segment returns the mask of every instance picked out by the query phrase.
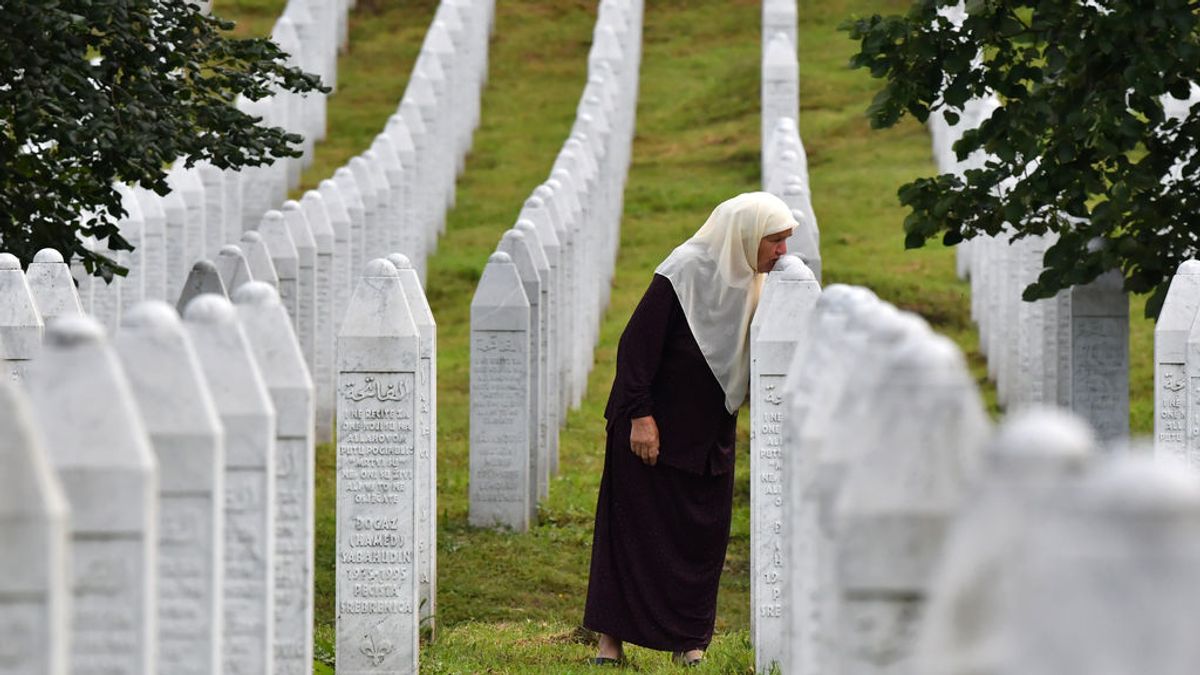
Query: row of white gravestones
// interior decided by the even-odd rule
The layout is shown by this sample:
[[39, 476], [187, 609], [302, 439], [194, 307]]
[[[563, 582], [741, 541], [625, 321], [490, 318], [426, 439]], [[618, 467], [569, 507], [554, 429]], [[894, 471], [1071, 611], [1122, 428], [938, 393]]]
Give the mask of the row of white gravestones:
[[806, 265], [815, 275], [817, 280], [821, 280], [820, 234], [812, 204], [806, 152], [797, 127], [799, 111], [799, 69], [796, 48], [797, 17], [795, 0], [772, 0], [763, 4], [763, 40], [761, 106], [761, 161], [762, 189], [776, 195], [787, 203], [800, 226], [787, 241], [788, 249], [800, 255]]
[[[1057, 242], [1052, 234], [1015, 239], [1011, 230], [992, 237], [981, 237], [961, 245], [958, 254], [958, 273], [969, 280], [971, 287], [971, 315], [978, 326], [981, 350], [987, 358], [989, 377], [995, 380], [999, 402], [1011, 409], [1038, 404], [1060, 405], [1084, 417], [1105, 441], [1129, 436], [1129, 351], [1128, 302], [1119, 272], [1111, 270], [1089, 284], [1062, 291], [1054, 298], [1028, 302], [1022, 299], [1023, 290], [1039, 277], [1047, 250]], [[961, 175], [986, 159], [979, 153], [959, 161], [952, 147], [964, 130], [984, 122], [1000, 104], [992, 97], [969, 101], [957, 125], [949, 125], [940, 114], [931, 116], [929, 126], [939, 171]]]
[[[90, 672], [88, 668], [126, 672], [228, 673], [311, 672], [313, 565], [313, 388], [296, 339], [274, 287], [250, 281], [235, 291], [233, 304], [219, 294], [202, 294], [187, 305], [184, 322], [165, 302], [145, 302], [130, 309], [111, 344], [101, 324], [80, 313], [63, 313], [48, 322], [44, 347], [17, 390], [5, 390], [9, 434], [1, 458], [6, 495], [39, 494], [20, 503], [0, 504], [0, 540], [32, 542], [30, 547], [5, 547], [4, 566], [13, 591], [0, 594], [0, 621], [31, 638], [5, 660], [20, 672]], [[54, 488], [42, 481], [24, 485], [43, 462], [53, 466], [68, 508], [54, 505]], [[24, 523], [35, 517], [59, 523], [36, 538]], [[21, 401], [25, 391], [31, 403], [28, 420]], [[47, 559], [33, 553], [49, 546]]]
[[480, 279], [471, 309], [470, 524], [483, 527], [503, 526], [522, 531], [536, 523], [538, 501], [548, 497], [551, 477], [558, 472], [558, 434], [568, 408], [579, 404], [585, 388], [615, 262], [624, 187], [629, 165], [641, 48], [642, 3], [637, 0], [604, 0], [600, 5], [588, 62], [589, 75], [571, 132], [558, 155], [547, 180], [525, 201], [514, 227], [503, 234]]
[[1053, 673], [1186, 673], [1200, 670], [1200, 648], [1183, 626], [1194, 612], [1200, 580], [1195, 561], [1195, 541], [1200, 532], [1200, 486], [1192, 473], [1178, 464], [1129, 455], [1089, 459], [1092, 443], [1077, 422], [1024, 419], [1011, 421], [992, 446], [989, 471], [951, 531], [943, 559], [932, 582], [928, 610], [919, 629], [912, 672], [935, 675], [982, 671], [999, 675], [1049, 675]]
[[960, 352], [948, 339], [933, 334], [920, 318], [897, 310], [863, 289], [834, 285], [821, 293], [811, 273], [798, 261], [785, 259], [769, 277], [752, 330], [752, 615], [757, 667], [765, 670], [778, 663], [785, 672], [880, 672], [875, 668], [905, 660], [908, 648], [903, 638], [919, 611], [926, 590], [925, 583], [939, 551], [944, 529], [974, 468], [976, 451], [987, 428], [980, 400]]

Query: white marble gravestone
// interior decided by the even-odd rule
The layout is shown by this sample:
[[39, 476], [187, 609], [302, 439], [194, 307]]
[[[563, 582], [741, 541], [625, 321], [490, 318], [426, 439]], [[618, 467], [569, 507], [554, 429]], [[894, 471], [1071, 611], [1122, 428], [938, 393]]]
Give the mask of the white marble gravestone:
[[337, 183], [327, 179], [320, 182], [318, 190], [324, 201], [334, 233], [333, 267], [336, 273], [334, 278], [332, 295], [334, 308], [331, 316], [333, 321], [335, 334], [352, 289], [354, 272], [351, 268], [351, 216]]
[[204, 294], [191, 301], [184, 311], [185, 325], [196, 352], [225, 431], [224, 568], [224, 626], [221, 673], [247, 675], [273, 672], [275, 556], [275, 435], [276, 413], [253, 352], [231, 303], [223, 296]]
[[258, 230], [264, 241], [271, 256], [279, 282], [278, 288], [283, 305], [288, 311], [294, 326], [298, 328], [300, 291], [299, 286], [300, 266], [299, 253], [284, 214], [279, 211], [272, 210], [263, 215]]
[[203, 294], [216, 294], [223, 297], [227, 297], [227, 293], [219, 271], [214, 263], [205, 259], [195, 262], [185, 282], [179, 298], [176, 304], [177, 310], [181, 315], [189, 303], [196, 297]]
[[417, 464], [419, 609], [422, 628], [433, 632], [436, 613], [437, 563], [437, 353], [437, 326], [417, 274], [410, 260], [402, 254], [391, 254], [388, 259], [398, 271], [403, 291], [419, 335], [420, 343], [420, 357], [417, 376], [416, 448]]
[[529, 335], [532, 327], [530, 305], [515, 264], [507, 253], [497, 252], [490, 256], [475, 292], [471, 305], [470, 400], [470, 452], [469, 523], [478, 527], [505, 526], [517, 531], [527, 531], [531, 524], [531, 483], [530, 450], [531, 446], [532, 358]]
[[417, 374], [419, 366], [419, 338], [395, 267], [384, 259], [373, 259], [366, 266], [348, 306], [338, 337], [337, 527], [336, 656], [341, 673], [414, 673], [418, 664], [417, 498], [416, 461]]
[[560, 299], [561, 287], [560, 249], [557, 237], [544, 213], [539, 212], [534, 216], [544, 224], [540, 227], [531, 220], [519, 219], [514, 228], [526, 235], [527, 240], [533, 243], [532, 249], [538, 268], [542, 294], [540, 304], [546, 310], [542, 334], [541, 393], [544, 397], [546, 410], [542, 428], [543, 442], [546, 446], [548, 476], [558, 475], [559, 439], [559, 430], [565, 415], [561, 408], [559, 327], [562, 311]]
[[335, 233], [330, 221], [327, 206], [324, 199], [318, 191], [308, 190], [301, 200], [308, 220], [316, 247], [314, 325], [314, 347], [312, 373], [316, 392], [315, 426], [317, 443], [329, 443], [333, 437], [335, 373], [334, 368], [334, 354], [336, 343], [336, 323], [339, 306], [334, 305], [334, 287], [340, 271], [334, 266]]
[[4, 544], [0, 549], [0, 625], [5, 626], [4, 647], [0, 648], [0, 671], [17, 675], [67, 675], [69, 660], [71, 601], [71, 575], [69, 547], [70, 526], [67, 500], [23, 390], [0, 380], [0, 457], [0, 539]]
[[524, 234], [515, 230], [508, 230], [502, 237], [497, 250], [508, 254], [521, 278], [530, 307], [530, 324], [528, 352], [530, 356], [530, 432], [530, 518], [532, 523], [536, 518], [538, 502], [548, 496], [549, 464], [549, 452], [542, 432], [546, 415], [545, 387], [542, 373], [544, 369], [543, 336], [545, 325], [544, 307], [541, 303], [543, 297], [541, 279], [531, 247]]
[[242, 326], [271, 397], [276, 412], [275, 451], [275, 647], [275, 673], [308, 673], [312, 662], [312, 639], [315, 471], [314, 423], [314, 388], [297, 339], [274, 287], [262, 282], [250, 282], [232, 293], [232, 297]]
[[377, 253], [373, 249], [373, 243], [379, 240], [384, 216], [383, 210], [386, 206], [383, 201], [386, 196], [379, 186], [369, 163], [360, 155], [349, 160], [348, 167], [354, 178], [354, 186], [357, 190], [363, 205], [364, 213], [362, 234], [354, 242], [354, 250], [361, 264], [380, 255], [386, 254], [386, 249]]
[[929, 675], [952, 675], [957, 673], [986, 671], [990, 639], [1000, 631], [995, 623], [1008, 597], [1012, 566], [1005, 564], [1009, 555], [1020, 550], [1027, 530], [1070, 483], [1083, 475], [1096, 444], [1091, 432], [1079, 419], [1058, 409], [1031, 407], [1009, 415], [989, 445], [981, 482], [956, 518], [946, 540], [944, 551], [930, 585], [928, 605], [922, 618], [913, 657], [913, 672]]
[[225, 244], [227, 239], [227, 218], [231, 215], [226, 213], [225, 183], [226, 177], [222, 171], [208, 162], [198, 162], [196, 166], [199, 178], [203, 187], [205, 226], [204, 230], [205, 236], [203, 251], [205, 257], [216, 258], [221, 246]]
[[1070, 408], [1086, 420], [1096, 431], [1100, 440], [1107, 441], [1128, 437], [1129, 432], [1129, 319], [1128, 296], [1122, 291], [1123, 279], [1119, 272], [1112, 271], [1084, 286], [1076, 286], [1070, 290], [1069, 326], [1070, 370]]
[[29, 285], [29, 290], [42, 321], [48, 323], [52, 318], [66, 314], [83, 314], [83, 306], [79, 301], [79, 294], [75, 289], [75, 282], [71, 278], [71, 270], [63, 260], [62, 254], [51, 248], [44, 248], [36, 253], [25, 274], [25, 280]]
[[847, 379], [845, 369], [855, 346], [862, 344], [862, 331], [849, 321], [853, 315], [878, 301], [865, 289], [834, 284], [823, 290], [815, 306], [806, 335], [798, 346], [784, 383], [784, 403], [783, 444], [789, 460], [783, 466], [784, 517], [781, 524], [789, 573], [783, 576], [785, 641], [781, 660], [781, 671], [791, 673], [817, 673], [816, 634], [819, 605], [816, 590], [817, 552], [814, 546], [818, 531], [815, 511], [807, 501], [816, 463], [812, 448], [802, 441], [803, 437], [820, 438], [820, 432]]
[[1188, 360], [1188, 338], [1200, 308], [1200, 261], [1188, 260], [1181, 264], [1173, 278], [1155, 326], [1154, 446], [1156, 455], [1171, 456], [1183, 460], [1188, 460], [1188, 441], [1190, 388], [1187, 370]]
[[160, 301], [141, 302], [125, 315], [113, 343], [122, 363], [159, 465], [158, 524], [158, 672], [186, 675], [216, 675], [221, 672], [224, 504], [224, 432], [195, 351], [174, 308]]
[[115, 187], [121, 196], [121, 205], [125, 211], [125, 215], [118, 219], [117, 223], [120, 233], [134, 249], [130, 251], [119, 251], [116, 255], [117, 261], [128, 269], [128, 274], [123, 277], [114, 277], [108, 288], [119, 287], [118, 309], [115, 313], [107, 316], [105, 326], [111, 334], [118, 328], [121, 314], [143, 299], [146, 291], [147, 264], [146, 235], [146, 220], [139, 202], [133, 189], [118, 182]]
[[[834, 558], [837, 583], [837, 649], [842, 673], [910, 673], [913, 635], [950, 522], [978, 469], [979, 455], [989, 429], [981, 401], [961, 353], [947, 337], [928, 334], [904, 342], [880, 379], [874, 411], [879, 417], [864, 428], [860, 447], [846, 446], [845, 473], [831, 505], [836, 539]], [[841, 421], [852, 425], [853, 417]]]
[[206, 240], [206, 200], [204, 187], [197, 168], [185, 169], [183, 160], [178, 160], [168, 174], [167, 181], [173, 192], [181, 196], [185, 208], [181, 225], [169, 217], [167, 225], [168, 267], [168, 298], [178, 297], [191, 263], [198, 259], [207, 257]]
[[159, 482], [157, 464], [129, 384], [100, 324], [88, 316], [64, 316], [55, 321], [47, 332], [45, 348], [30, 373], [27, 387], [35, 418], [64, 489], [71, 511], [72, 615], [70, 641], [72, 672], [154, 673], [156, 666], [157, 508]]
[[1184, 674], [1200, 670], [1200, 646], [1188, 624], [1200, 599], [1200, 567], [1196, 565], [1200, 526], [1200, 487], [1193, 473], [1173, 463], [1156, 462], [1146, 457], [1120, 456], [1102, 464], [1037, 515], [1023, 546], [1007, 555], [1002, 563], [1011, 568], [1005, 601], [992, 634], [995, 646], [986, 656], [986, 671], [998, 675], [1058, 675], [1069, 673], [1112, 675], [1127, 673]]
[[161, 197], [148, 189], [138, 187], [132, 189], [143, 216], [144, 227], [142, 264], [144, 265], [143, 288], [143, 299], [165, 300], [167, 283], [167, 227], [166, 216]]
[[363, 239], [369, 226], [368, 222], [374, 223], [374, 210], [368, 212], [369, 206], [354, 174], [349, 167], [344, 166], [335, 171], [333, 180], [350, 217], [350, 230], [348, 242], [348, 272], [351, 289], [356, 286], [358, 277], [361, 273], [364, 263], [363, 254], [365, 250]]
[[253, 280], [266, 283], [278, 289], [279, 281], [270, 252], [261, 234], [255, 230], [248, 230], [242, 234], [238, 246], [243, 252]]
[[782, 394], [787, 373], [820, 293], [820, 287], [813, 274], [796, 255], [782, 257], [767, 277], [751, 327], [751, 375], [750, 392], [751, 408], [750, 489], [751, 511], [751, 622], [756, 671], [767, 672], [773, 663], [780, 663], [786, 640], [784, 620], [784, 578], [788, 573], [784, 536], [784, 465], [789, 457], [782, 446], [786, 410]]
[[0, 252], [0, 378], [16, 383], [24, 380], [30, 363], [40, 352], [42, 348], [43, 321], [39, 314], [32, 294], [18, 259], [10, 254]]
[[315, 361], [316, 313], [316, 299], [317, 259], [316, 242], [302, 205], [294, 200], [289, 200], [283, 204], [282, 211], [297, 252], [298, 263], [297, 308], [298, 314], [293, 316], [297, 330], [297, 334], [305, 359], [311, 370]]
[[240, 286], [254, 279], [245, 256], [241, 248], [234, 244], [227, 244], [221, 247], [215, 263], [223, 285], [227, 293], [231, 294]]

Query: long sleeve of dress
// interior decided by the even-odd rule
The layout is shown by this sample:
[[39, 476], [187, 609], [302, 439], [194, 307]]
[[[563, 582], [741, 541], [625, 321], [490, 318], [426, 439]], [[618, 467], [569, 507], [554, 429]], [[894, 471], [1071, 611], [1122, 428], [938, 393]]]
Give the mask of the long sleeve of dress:
[[649, 287], [633, 313], [619, 342], [615, 378], [605, 417], [611, 421], [619, 417], [636, 418], [654, 414], [653, 387], [659, 368], [673, 314], [678, 305], [670, 281], [655, 274]]

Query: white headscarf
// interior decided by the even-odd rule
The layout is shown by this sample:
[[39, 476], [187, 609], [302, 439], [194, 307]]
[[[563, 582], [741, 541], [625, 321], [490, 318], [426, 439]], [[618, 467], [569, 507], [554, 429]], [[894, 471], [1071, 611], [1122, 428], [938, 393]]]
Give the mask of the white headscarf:
[[741, 406], [747, 395], [749, 381], [749, 327], [760, 296], [764, 275], [756, 271], [760, 239], [798, 226], [788, 207], [780, 198], [765, 192], [752, 192], [739, 195], [718, 205], [705, 223], [692, 238], [676, 248], [655, 270], [671, 282], [692, 332], [709, 366], [725, 393], [726, 408], [731, 414]]

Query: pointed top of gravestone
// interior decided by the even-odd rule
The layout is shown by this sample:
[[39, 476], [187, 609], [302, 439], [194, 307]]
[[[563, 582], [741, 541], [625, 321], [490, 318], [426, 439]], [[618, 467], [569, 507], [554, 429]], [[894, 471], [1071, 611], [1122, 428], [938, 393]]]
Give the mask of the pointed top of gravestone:
[[421, 112], [420, 107], [416, 101], [405, 97], [401, 102], [399, 109], [400, 113], [404, 118], [407, 123], [410, 133], [414, 139], [424, 136], [428, 130]]
[[1078, 417], [1064, 410], [1046, 407], [1033, 407], [1017, 411], [1007, 417], [991, 443], [992, 458], [1003, 463], [1044, 462], [1061, 462], [1080, 463], [1093, 453], [1096, 446], [1096, 440], [1090, 427]]
[[290, 227], [286, 221], [284, 214], [276, 210], [270, 210], [265, 213], [258, 229], [276, 266], [276, 272], [280, 279], [293, 279], [298, 276], [299, 254]]
[[104, 342], [106, 334], [103, 325], [88, 315], [65, 316], [54, 323], [52, 330], [48, 330], [45, 337], [46, 347], [65, 348], [77, 347], [81, 345]]
[[221, 247], [215, 264], [227, 293], [231, 293], [241, 285], [252, 280], [252, 274], [241, 248], [233, 244], [228, 244]]
[[[89, 467], [109, 469], [132, 469], [147, 473], [153, 472], [155, 463], [144, 428], [125, 375], [108, 342], [103, 326], [90, 316], [62, 316], [48, 327], [44, 351], [34, 363], [27, 382], [31, 402], [55, 465], [60, 471], [69, 467]], [[135, 515], [132, 522], [110, 522], [116, 511], [110, 505], [76, 505], [88, 507], [73, 510], [72, 527], [76, 530], [107, 530], [133, 528], [140, 524], [140, 517]], [[130, 495], [130, 499], [141, 500], [141, 495]]]
[[776, 263], [774, 267], [771, 271], [771, 275], [778, 275], [783, 278], [802, 280], [816, 280], [812, 272], [798, 255], [794, 254], [785, 254]]
[[1175, 461], [1156, 460], [1130, 455], [1119, 455], [1103, 463], [1084, 482], [1080, 504], [1086, 507], [1105, 510], [1110, 513], [1141, 514], [1163, 514], [1177, 512], [1200, 512], [1200, 480], [1184, 465]]
[[543, 200], [537, 196], [531, 196], [526, 201], [518, 217], [518, 226], [525, 222], [536, 228], [537, 235], [544, 251], [550, 251], [561, 248], [562, 244], [555, 229], [549, 213]]
[[593, 60], [622, 61], [624, 57], [620, 42], [615, 32], [611, 27], [597, 23], [593, 33], [593, 43], [588, 55], [589, 63]]
[[348, 209], [356, 209], [360, 214], [365, 211], [367, 204], [359, 182], [355, 175], [347, 165], [337, 169], [334, 174], [334, 180], [340, 191], [341, 196]]
[[278, 276], [267, 245], [259, 231], [249, 230], [242, 234], [241, 245], [252, 280], [264, 282], [277, 287], [279, 282]]
[[316, 242], [304, 208], [300, 203], [294, 200], [287, 200], [282, 206], [282, 211], [298, 255], [305, 255], [305, 251], [310, 249], [316, 251]]
[[778, 32], [769, 39], [764, 58], [764, 72], [772, 67], [791, 66], [795, 64], [797, 60], [795, 49], [789, 37], [784, 32]]
[[527, 220], [518, 220], [513, 229], [524, 235], [526, 241], [529, 245], [529, 249], [533, 257], [533, 261], [542, 281], [548, 281], [547, 275], [550, 269], [549, 261], [546, 255], [540, 235], [534, 223]]
[[197, 297], [187, 304], [183, 313], [183, 317], [188, 323], [203, 324], [230, 324], [237, 318], [233, 307], [226, 297], [214, 294], [205, 294]]
[[318, 253], [332, 254], [333, 250], [335, 233], [331, 221], [328, 208], [324, 197], [316, 190], [307, 190], [302, 198], [301, 202], [318, 251]]
[[471, 304], [471, 330], [529, 330], [530, 312], [530, 303], [522, 280], [512, 259], [508, 254], [498, 251], [490, 256], [477, 285]]
[[83, 310], [70, 270], [60, 253], [53, 249], [42, 249], [35, 256], [26, 273], [26, 280], [38, 312], [44, 322], [64, 314], [82, 314]]
[[385, 259], [373, 259], [366, 264], [362, 275], [355, 286], [338, 333], [338, 368], [342, 371], [357, 371], [378, 369], [381, 362], [392, 363], [389, 367], [415, 370], [419, 356], [418, 330], [413, 320], [396, 267]]
[[1175, 275], [1195, 276], [1200, 275], [1200, 260], [1189, 259], [1184, 261], [1179, 267]]
[[33, 262], [50, 264], [57, 263], [64, 263], [64, 259], [61, 253], [55, 249], [51, 248], [43, 248], [36, 253]]
[[429, 109], [436, 107], [437, 102], [436, 91], [431, 77], [426, 73], [418, 71], [413, 73], [406, 88], [402, 106], [407, 102]]
[[322, 197], [335, 235], [335, 240], [343, 240], [349, 237], [349, 230], [351, 222], [351, 217], [338, 184], [332, 180], [326, 179], [320, 182], [318, 190]]
[[175, 305], [175, 309], [181, 313], [191, 300], [201, 294], [214, 293], [223, 297], [226, 293], [226, 288], [221, 280], [221, 272], [214, 263], [208, 259], [200, 259], [192, 266], [192, 270], [187, 275], [187, 279], [184, 283], [184, 288], [179, 294], [179, 301]]
[[455, 52], [453, 43], [450, 36], [450, 30], [446, 23], [440, 19], [435, 19], [432, 24], [426, 35], [422, 49], [428, 49], [439, 55], [445, 55], [453, 58]]
[[531, 305], [537, 305], [540, 299], [538, 296], [541, 280], [531, 248], [527, 239], [522, 232], [510, 229], [504, 233], [497, 248], [509, 254], [524, 284]]
[[42, 339], [43, 321], [39, 313], [33, 296], [19, 262], [15, 256], [5, 253], [0, 255], [0, 333], [5, 341], [0, 347], [0, 374], [9, 372], [2, 367], [4, 359], [24, 360], [34, 358], [39, 352]]
[[[233, 302], [256, 362], [267, 386], [279, 400], [280, 390], [307, 392], [306, 396], [311, 400], [312, 380], [299, 342], [289, 317], [275, 288], [260, 282], [250, 282], [234, 293]], [[289, 435], [302, 436], [312, 431], [311, 409], [304, 406], [281, 406], [276, 408], [278, 433]]]
[[0, 271], [20, 270], [21, 266], [18, 258], [10, 253], [0, 253]]
[[380, 162], [386, 171], [394, 172], [402, 172], [405, 168], [399, 157], [398, 151], [389, 135], [385, 132], [376, 135], [373, 140], [369, 150]]
[[407, 120], [399, 112], [390, 116], [385, 128], [385, 132], [406, 168], [415, 160], [415, 154], [416, 150]]
[[433, 329], [436, 325], [432, 312], [424, 293], [419, 276], [409, 260], [404, 254], [394, 253], [387, 257], [388, 261], [393, 263], [398, 272], [402, 287], [414, 321], [422, 336], [422, 352], [425, 353], [427, 348], [432, 348]]
[[149, 301], [137, 304], [122, 317], [121, 329], [114, 338], [114, 345], [123, 363], [144, 421], [150, 433], [219, 433], [221, 428], [215, 405], [211, 397], [196, 354], [178, 315], [168, 304], [158, 301]]

